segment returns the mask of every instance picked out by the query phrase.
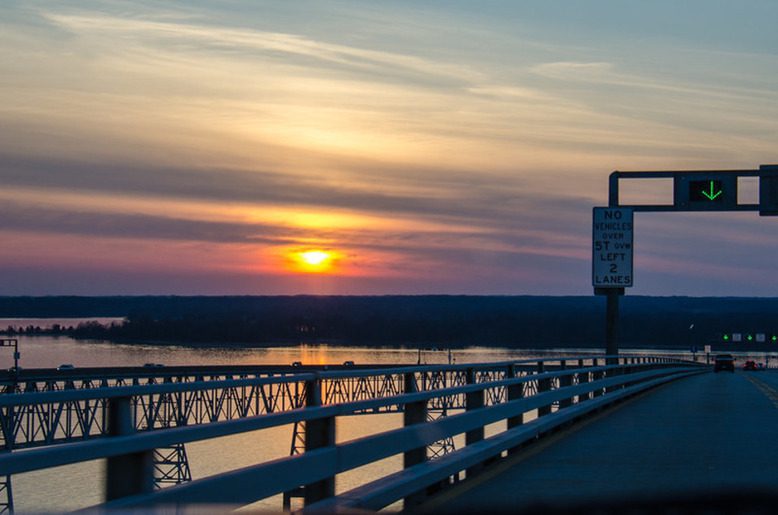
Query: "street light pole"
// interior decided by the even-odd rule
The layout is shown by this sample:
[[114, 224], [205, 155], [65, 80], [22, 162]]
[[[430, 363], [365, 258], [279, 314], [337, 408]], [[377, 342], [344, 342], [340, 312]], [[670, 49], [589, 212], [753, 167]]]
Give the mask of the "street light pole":
[[0, 347], [13, 347], [14, 351], [13, 355], [14, 361], [13, 373], [15, 378], [18, 374], [20, 354], [18, 350], [18, 339], [0, 339]]

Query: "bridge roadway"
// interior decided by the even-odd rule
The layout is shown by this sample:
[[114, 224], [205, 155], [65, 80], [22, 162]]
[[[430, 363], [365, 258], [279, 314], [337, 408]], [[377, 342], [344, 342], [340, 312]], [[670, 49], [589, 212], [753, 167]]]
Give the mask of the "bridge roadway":
[[598, 505], [602, 503], [670, 502], [674, 499], [709, 499], [713, 496], [734, 495], [757, 491], [775, 495], [778, 487], [778, 371], [755, 372], [703, 374], [670, 383], [560, 433], [536, 444], [493, 470], [488, 470], [426, 504], [424, 512], [458, 513], [517, 510], [523, 507], [543, 505], [559, 508]]

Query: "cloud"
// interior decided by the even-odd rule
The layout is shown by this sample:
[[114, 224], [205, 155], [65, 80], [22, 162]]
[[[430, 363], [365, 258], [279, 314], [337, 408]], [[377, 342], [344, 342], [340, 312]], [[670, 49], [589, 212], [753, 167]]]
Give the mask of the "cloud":
[[613, 63], [607, 62], [578, 62], [562, 61], [560, 62], [554, 62], [544, 63], [531, 67], [530, 71], [539, 75], [556, 79], [583, 81], [601, 80], [606, 80], [610, 77], [614, 67]]
[[[546, 193], [544, 198], [537, 198], [535, 189], [526, 185], [526, 180], [520, 177], [513, 181], [494, 182], [478, 173], [448, 172], [444, 169], [416, 169], [416, 179], [408, 180], [403, 175], [412, 173], [408, 169], [395, 178], [392, 170], [378, 166], [364, 171], [361, 180], [325, 182], [314, 176], [302, 176], [271, 172], [228, 169], [155, 167], [150, 165], [134, 166], [120, 164], [22, 158], [0, 155], [0, 176], [6, 186], [45, 188], [50, 191], [89, 191], [115, 195], [134, 195], [148, 198], [201, 200], [213, 203], [240, 203], [276, 206], [305, 206], [346, 209], [386, 216], [415, 216], [437, 220], [473, 223], [490, 223], [503, 218], [510, 212], [523, 212], [540, 205], [566, 205], [565, 213], [577, 207], [577, 202], [588, 203], [589, 198], [564, 195], [555, 200], [553, 194]], [[392, 184], [404, 185], [396, 192], [392, 192]]]
[[[590, 37], [586, 45], [555, 44], [569, 40], [537, 27], [519, 30], [505, 19], [493, 24], [488, 6], [475, 27], [456, 6], [445, 9], [372, 6], [335, 5], [335, 12], [317, 6], [300, 18], [300, 6], [267, 5], [229, 10], [156, 3], [122, 4], [97, 2], [95, 9], [61, 4], [38, 11], [24, 6], [0, 34], [1, 95], [12, 100], [0, 106], [0, 171], [3, 229], [29, 245], [29, 260], [42, 248], [52, 271], [57, 265], [47, 253], [46, 241], [77, 266], [80, 252], [89, 248], [91, 267], [203, 268], [209, 261], [244, 271], [282, 247], [317, 243], [340, 247], [375, 280], [383, 273], [415, 278], [404, 287], [506, 291], [526, 285], [554, 284], [555, 291], [585, 291], [588, 279], [591, 207], [604, 201], [607, 173], [614, 168], [749, 167], [774, 155], [778, 94], [771, 90], [775, 59], [705, 54], [704, 67], [698, 54], [673, 52], [672, 44], [647, 49], [606, 47]], [[692, 222], [661, 227], [676, 239], [642, 236], [647, 256], [668, 245], [668, 256], [694, 262], [697, 241]], [[735, 247], [760, 234], [757, 227], [721, 232]], [[160, 261], [128, 258], [137, 245]], [[705, 257], [711, 264], [734, 254], [711, 250]], [[520, 32], [536, 34], [535, 41], [520, 40]], [[759, 252], [768, 255], [772, 244], [761, 242]], [[734, 72], [730, 62], [748, 60]]]
[[543, 63], [530, 67], [530, 72], [546, 78], [572, 82], [590, 83], [642, 90], [649, 90], [668, 94], [681, 94], [697, 97], [704, 96], [710, 101], [716, 99], [720, 101], [752, 100], [756, 97], [778, 99], [778, 93], [773, 89], [749, 87], [730, 83], [725, 85], [703, 81], [690, 82], [679, 77], [655, 76], [646, 70], [642, 74], [620, 71], [613, 62], [574, 62], [565, 61]]
[[40, 15], [56, 26], [79, 35], [98, 35], [111, 38], [121, 37], [134, 39], [145, 44], [156, 39], [171, 42], [196, 42], [199, 51], [218, 52], [238, 51], [250, 56], [258, 52], [266, 56], [280, 55], [349, 67], [355, 70], [378, 72], [388, 75], [397, 73], [414, 75], [428, 82], [432, 76], [449, 81], [461, 82], [479, 76], [473, 69], [459, 65], [449, 65], [416, 56], [331, 43], [312, 39], [303, 35], [209, 25], [200, 25], [190, 23], [127, 18], [105, 15], [67, 14], [44, 12]]
[[184, 219], [160, 216], [123, 214], [100, 211], [80, 211], [42, 208], [6, 201], [0, 204], [0, 217], [6, 227], [12, 227], [14, 231], [77, 235], [97, 237], [177, 241], [194, 241], [214, 243], [249, 243], [279, 245], [288, 243], [301, 234], [292, 228], [257, 224], [245, 224]]

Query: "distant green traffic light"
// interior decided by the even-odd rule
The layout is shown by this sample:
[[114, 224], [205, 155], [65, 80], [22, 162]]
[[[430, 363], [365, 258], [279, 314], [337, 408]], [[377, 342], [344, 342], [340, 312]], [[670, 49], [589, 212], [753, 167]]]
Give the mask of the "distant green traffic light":
[[748, 341], [752, 341], [754, 337], [752, 337], [754, 336], [750, 334], [746, 336]]
[[[729, 341], [730, 339], [730, 335], [728, 334], [724, 334], [722, 338], [725, 341]], [[772, 338], [776, 338], [775, 336]]]
[[773, 342], [777, 342], [778, 340], [778, 335], [772, 335], [771, 337], [771, 341]]

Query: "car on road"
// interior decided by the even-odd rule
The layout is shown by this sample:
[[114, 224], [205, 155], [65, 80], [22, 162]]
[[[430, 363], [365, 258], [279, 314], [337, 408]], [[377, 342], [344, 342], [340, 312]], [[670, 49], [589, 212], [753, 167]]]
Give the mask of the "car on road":
[[732, 372], [735, 372], [734, 358], [731, 354], [720, 354], [715, 357], [714, 366], [714, 372], [718, 372], [722, 370], [728, 370]]
[[72, 364], [62, 364], [57, 367], [57, 371], [71, 370], [75, 369], [75, 366]]

